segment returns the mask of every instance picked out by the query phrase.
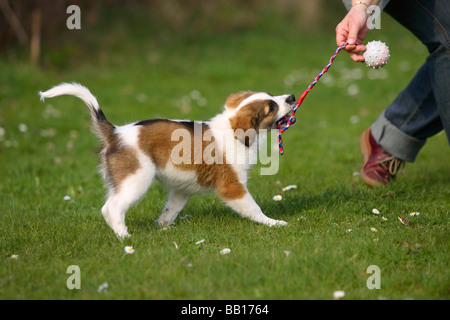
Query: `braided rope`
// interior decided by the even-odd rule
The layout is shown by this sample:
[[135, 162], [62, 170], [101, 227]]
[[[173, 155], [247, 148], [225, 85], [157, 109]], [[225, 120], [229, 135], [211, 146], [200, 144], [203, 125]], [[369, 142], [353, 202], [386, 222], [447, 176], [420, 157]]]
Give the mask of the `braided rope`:
[[296, 102], [290, 115], [287, 123], [284, 127], [280, 129], [282, 121], [285, 117], [277, 123], [279, 151], [282, 156], [284, 152], [282, 141], [281, 134], [288, 129], [291, 125], [293, 120], [294, 120], [294, 116], [298, 108], [302, 103], [306, 96], [322, 76], [323, 74], [327, 72], [338, 53], [347, 45], [347, 41], [345, 43], [338, 47], [331, 57], [328, 63], [324, 69], [319, 73], [311, 84], [307, 88], [299, 98]]

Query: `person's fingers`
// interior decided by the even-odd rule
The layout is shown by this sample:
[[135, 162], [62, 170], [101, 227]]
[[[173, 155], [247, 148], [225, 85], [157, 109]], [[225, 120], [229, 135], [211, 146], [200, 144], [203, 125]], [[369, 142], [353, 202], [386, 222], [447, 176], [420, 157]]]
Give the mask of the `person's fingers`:
[[359, 44], [357, 45], [352, 46], [348, 49], [347, 50], [348, 45], [346, 46], [346, 50], [351, 53], [354, 53], [358, 54], [366, 51], [367, 50], [366, 46], [362, 45], [363, 44]]
[[335, 30], [336, 34], [336, 42], [338, 46], [340, 46], [345, 42], [347, 41], [347, 37], [348, 31], [346, 27], [346, 23], [343, 21], [337, 25]]
[[348, 43], [344, 49], [349, 52], [349, 53], [354, 51], [357, 47], [357, 46], [353, 44], [354, 45], [349, 44]]
[[365, 61], [364, 57], [360, 54], [354, 53], [350, 53], [349, 51], [349, 55], [352, 60], [356, 62], [363, 62]]
[[366, 51], [366, 47], [364, 45], [358, 44], [356, 45], [347, 45], [344, 49], [350, 54], [359, 54], [365, 51]]
[[347, 42], [349, 45], [355, 45], [357, 41], [359, 32], [361, 28], [359, 24], [352, 20], [349, 20], [349, 29], [348, 33]]

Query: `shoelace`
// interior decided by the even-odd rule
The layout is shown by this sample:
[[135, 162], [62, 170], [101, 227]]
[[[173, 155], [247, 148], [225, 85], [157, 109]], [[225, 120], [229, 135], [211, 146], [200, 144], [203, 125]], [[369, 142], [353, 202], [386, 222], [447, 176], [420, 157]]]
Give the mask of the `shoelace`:
[[[378, 164], [382, 165], [384, 167], [389, 170], [389, 174], [392, 176], [395, 176], [403, 165], [404, 165], [404, 161], [392, 156], [393, 157], [386, 158], [378, 162]], [[384, 164], [387, 163], [387, 165]]]

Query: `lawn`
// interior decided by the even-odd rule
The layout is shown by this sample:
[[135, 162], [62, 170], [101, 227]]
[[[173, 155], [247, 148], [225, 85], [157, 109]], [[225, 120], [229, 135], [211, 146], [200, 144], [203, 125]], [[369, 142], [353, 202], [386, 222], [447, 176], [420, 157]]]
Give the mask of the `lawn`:
[[[330, 28], [317, 31], [298, 30], [287, 21], [275, 16], [274, 21], [218, 32], [182, 35], [172, 32], [153, 34], [146, 40], [144, 32], [135, 29], [143, 17], [138, 14], [133, 23], [118, 22], [105, 37], [96, 37], [105, 30], [84, 31], [69, 39], [65, 51], [49, 48], [43, 55], [43, 67], [32, 67], [19, 55], [0, 55], [0, 299], [332, 299], [335, 290], [345, 290], [345, 299], [449, 299], [449, 225], [450, 183], [449, 149], [446, 134], [439, 134], [429, 140], [413, 164], [408, 164], [395, 182], [386, 187], [370, 189], [354, 173], [360, 170], [359, 134], [370, 125], [408, 82], [427, 56], [423, 46], [408, 32], [384, 14], [382, 29], [372, 31], [367, 40], [384, 40], [391, 48], [391, 60], [384, 69], [373, 70], [351, 62], [344, 52], [339, 54], [330, 70], [311, 91], [297, 114], [297, 123], [283, 134], [285, 154], [280, 157], [278, 174], [261, 176], [258, 164], [251, 170], [248, 188], [268, 217], [288, 221], [288, 226], [271, 228], [241, 219], [212, 195], [197, 195], [192, 198], [172, 228], [162, 230], [154, 221], [162, 210], [167, 195], [158, 183], [153, 184], [146, 197], [127, 213], [127, 223], [131, 238], [119, 241], [100, 215], [105, 193], [97, 168], [97, 139], [90, 131], [90, 122], [82, 102], [72, 97], [60, 97], [40, 102], [37, 93], [61, 82], [78, 81], [92, 90], [109, 120], [118, 125], [133, 121], [159, 117], [205, 120], [220, 112], [228, 94], [248, 89], [276, 94], [292, 93], [299, 96], [324, 66], [335, 49], [334, 27], [340, 20], [329, 21]], [[71, 274], [66, 269], [72, 265], [80, 266], [81, 289], [69, 290], [66, 284]], [[366, 271], [373, 264], [380, 268], [381, 289], [368, 289], [366, 283], [371, 274]], [[133, 246], [134, 254], [125, 254], [124, 246]], [[297, 189], [281, 192], [286, 185], [297, 185]], [[412, 225], [401, 224], [399, 216], [407, 218]], [[232, 250], [228, 255], [219, 254], [224, 247]], [[276, 194], [282, 194], [282, 201], [271, 200]], [[98, 287], [106, 282], [109, 288], [99, 291]], [[93, 42], [97, 39], [91, 51], [86, 50]], [[380, 211], [379, 215], [372, 213], [373, 207]]]

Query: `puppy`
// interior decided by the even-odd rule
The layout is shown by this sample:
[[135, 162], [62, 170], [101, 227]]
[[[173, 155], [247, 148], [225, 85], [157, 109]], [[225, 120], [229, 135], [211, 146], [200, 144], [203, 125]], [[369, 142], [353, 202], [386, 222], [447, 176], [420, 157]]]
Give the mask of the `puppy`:
[[[293, 95], [273, 96], [267, 93], [259, 93], [248, 91], [232, 94], [227, 98], [223, 112], [208, 121], [196, 122], [181, 120], [156, 119], [143, 121], [116, 127], [107, 120], [96, 99], [88, 89], [76, 83], [63, 83], [39, 94], [42, 100], [62, 95], [72, 95], [81, 99], [89, 110], [94, 130], [101, 141], [100, 168], [108, 190], [107, 199], [101, 211], [107, 223], [120, 238], [129, 236], [125, 222], [125, 214], [131, 206], [144, 196], [154, 179], [159, 180], [170, 192], [165, 208], [157, 221], [162, 227], [172, 224], [191, 196], [198, 192], [213, 191], [230, 207], [241, 216], [269, 226], [287, 225], [284, 221], [271, 219], [265, 215], [247, 190], [247, 172], [251, 165], [249, 159], [256, 156], [257, 148], [252, 148], [262, 142], [268, 130], [276, 128], [277, 122], [286, 123], [296, 99]], [[236, 161], [236, 158], [243, 155], [244, 161]]]

